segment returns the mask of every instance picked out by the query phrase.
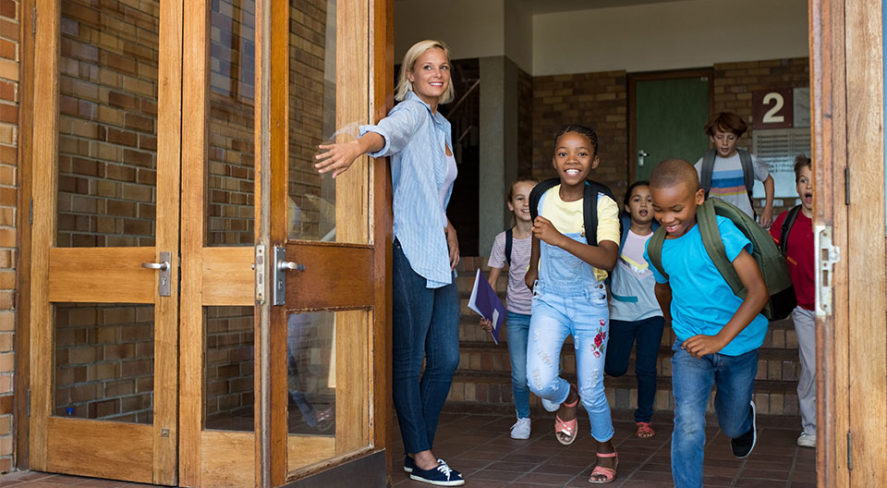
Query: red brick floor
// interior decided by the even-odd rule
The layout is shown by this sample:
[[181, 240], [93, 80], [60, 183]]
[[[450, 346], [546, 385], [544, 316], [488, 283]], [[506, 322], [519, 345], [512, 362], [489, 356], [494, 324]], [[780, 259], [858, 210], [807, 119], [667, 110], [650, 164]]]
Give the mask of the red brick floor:
[[[434, 453], [445, 458], [451, 466], [463, 472], [467, 480], [466, 486], [489, 488], [589, 487], [588, 479], [593, 463], [593, 443], [588, 436], [587, 416], [580, 416], [580, 438], [570, 447], [559, 445], [552, 434], [553, 414], [535, 415], [533, 423], [533, 434], [528, 441], [511, 440], [507, 432], [514, 419], [510, 416], [444, 413], [441, 418]], [[745, 488], [774, 487], [815, 488], [815, 454], [813, 449], [798, 448], [795, 443], [800, 423], [796, 416], [758, 416], [758, 444], [748, 459], [738, 460], [731, 455], [729, 440], [715, 426], [708, 429], [705, 465], [705, 486]], [[630, 411], [613, 413], [616, 432], [615, 443], [620, 456], [618, 478], [608, 486], [627, 488], [655, 488], [671, 486], [669, 443], [671, 431], [671, 415], [659, 414], [654, 420], [657, 436], [646, 441], [634, 437], [634, 426]], [[63, 486], [78, 486], [84, 488], [140, 488], [148, 485], [26, 471], [11, 473], [0, 477], [0, 487], [35, 488], [51, 488]], [[429, 487], [413, 481], [397, 469], [391, 476], [395, 488]], [[395, 459], [401, 459], [399, 436], [396, 432]]]

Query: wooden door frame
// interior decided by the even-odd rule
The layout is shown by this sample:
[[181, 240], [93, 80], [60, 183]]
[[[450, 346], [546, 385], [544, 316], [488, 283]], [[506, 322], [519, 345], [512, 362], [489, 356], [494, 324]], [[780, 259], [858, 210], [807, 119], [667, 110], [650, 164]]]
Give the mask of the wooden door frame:
[[[885, 284], [887, 280], [885, 230], [884, 146], [883, 17], [871, 12], [881, 12], [881, 1], [810, 0], [811, 96], [815, 193], [814, 232], [831, 229], [833, 243], [840, 251], [839, 260], [830, 274], [832, 308], [823, 310], [817, 297], [817, 413], [818, 437], [817, 462], [819, 487], [887, 486], [887, 442], [883, 434], [887, 425], [887, 333], [884, 322], [887, 311]], [[821, 273], [822, 252], [817, 251], [817, 273]]]
[[631, 182], [636, 180], [637, 168], [637, 140], [636, 133], [637, 119], [636, 110], [637, 106], [636, 97], [636, 86], [638, 81], [649, 81], [690, 78], [707, 77], [709, 89], [708, 97], [709, 115], [712, 113], [714, 105], [714, 89], [713, 84], [714, 68], [692, 68], [677, 70], [631, 73], [627, 73], [628, 96], [627, 100], [629, 121], [628, 126], [628, 162], [627, 181]]

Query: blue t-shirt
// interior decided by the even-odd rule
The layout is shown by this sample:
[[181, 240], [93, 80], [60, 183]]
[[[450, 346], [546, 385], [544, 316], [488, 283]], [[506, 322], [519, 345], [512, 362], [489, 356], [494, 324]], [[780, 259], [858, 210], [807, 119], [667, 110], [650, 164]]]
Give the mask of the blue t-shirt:
[[[694, 225], [686, 234], [678, 238], [664, 240], [662, 251], [662, 267], [669, 276], [669, 280], [665, 279], [654, 266], [650, 266], [658, 283], [669, 282], [672, 292], [671, 312], [673, 329], [678, 339], [683, 341], [697, 334], [716, 335], [733, 316], [743, 301], [734, 294], [709, 257], [704, 247], [698, 225]], [[768, 325], [767, 319], [759, 313], [747, 327], [719, 352], [731, 356], [737, 356], [758, 348], [763, 344]], [[728, 259], [732, 262], [743, 249], [751, 254], [753, 245], [730, 220], [717, 215], [718, 226]], [[644, 257], [649, 263], [649, 257], [645, 248]]]

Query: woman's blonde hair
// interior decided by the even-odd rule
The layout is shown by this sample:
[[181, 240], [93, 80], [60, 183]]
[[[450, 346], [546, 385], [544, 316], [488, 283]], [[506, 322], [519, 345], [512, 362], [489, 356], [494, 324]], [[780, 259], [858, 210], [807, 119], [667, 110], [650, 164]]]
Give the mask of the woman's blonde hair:
[[[443, 42], [435, 40], [424, 40], [414, 44], [405, 54], [401, 66], [395, 94], [395, 100], [400, 101], [404, 100], [408, 92], [412, 91], [412, 87], [411, 83], [407, 77], [407, 73], [413, 70], [416, 59], [429, 49], [436, 48], [443, 50], [448, 61], [452, 58], [449, 49]], [[438, 102], [444, 104], [448, 103], [454, 99], [454, 91], [451, 78], [446, 90]]]

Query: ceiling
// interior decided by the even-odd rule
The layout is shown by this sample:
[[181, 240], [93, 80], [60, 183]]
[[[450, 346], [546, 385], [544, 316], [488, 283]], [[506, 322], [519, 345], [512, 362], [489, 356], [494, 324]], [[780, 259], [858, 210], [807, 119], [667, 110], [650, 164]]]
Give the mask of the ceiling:
[[622, 7], [643, 4], [672, 2], [677, 0], [521, 0], [526, 3], [534, 14], [539, 14], [568, 11], [583, 10], [616, 7]]

